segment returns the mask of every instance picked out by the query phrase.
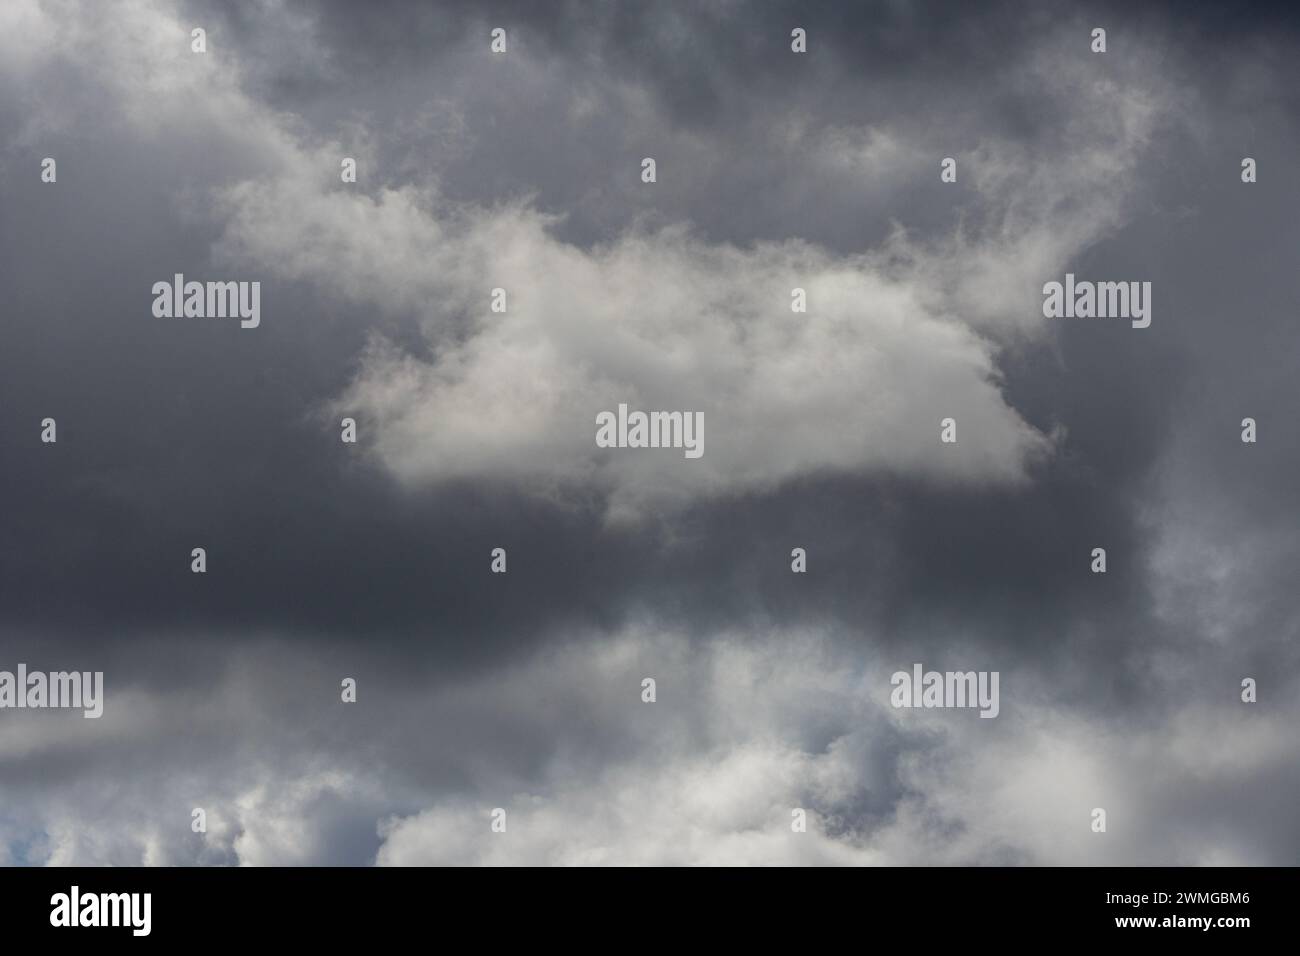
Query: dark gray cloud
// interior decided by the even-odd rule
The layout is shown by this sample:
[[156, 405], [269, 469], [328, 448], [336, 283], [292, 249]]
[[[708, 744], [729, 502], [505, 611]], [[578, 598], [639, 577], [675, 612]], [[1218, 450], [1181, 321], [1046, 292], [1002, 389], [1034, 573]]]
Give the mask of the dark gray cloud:
[[[7, 295], [0, 366], [0, 664], [104, 670], [111, 690], [104, 719], [6, 711], [0, 719], [0, 861], [69, 863], [670, 862], [1294, 863], [1300, 846], [1283, 793], [1295, 792], [1297, 499], [1295, 249], [1296, 25], [1282, 6], [1228, 19], [1213, 8], [995, 4], [971, 11], [919, 4], [307, 4], [68, 7], [71, 18], [25, 2], [10, 8], [0, 106], [0, 282]], [[517, 446], [502, 416], [538, 381], [575, 388], [574, 408], [603, 394], [577, 367], [591, 343], [626, 327], [641, 337], [599, 351], [640, 392], [710, 402], [714, 491], [648, 472], [589, 473], [568, 454], [567, 414], [538, 417]], [[1001, 670], [1004, 713], [990, 721], [888, 708], [888, 673], [919, 660], [937, 668]], [[770, 331], [790, 315], [715, 316], [788, 271], [806, 275], [841, 325], [801, 341], [816, 362], [788, 379]], [[1039, 287], [1068, 270], [1085, 277], [1152, 281], [1153, 325], [1041, 319]], [[149, 287], [173, 274], [263, 281], [263, 326], [151, 317]], [[908, 445], [947, 394], [965, 422], [986, 413], [992, 458], [944, 465]], [[473, 298], [501, 281], [528, 303], [497, 340]], [[339, 402], [359, 408], [363, 445], [338, 442]], [[487, 812], [510, 808], [510, 841], [489, 842]], [[893, 294], [909, 336], [875, 326]], [[697, 362], [695, 376], [660, 361], [667, 341]], [[710, 335], [740, 329], [741, 371]], [[208, 61], [188, 56], [189, 26], [209, 29]], [[771, 446], [725, 438], [771, 419]], [[1087, 831], [1092, 806], [1111, 811], [1108, 843]], [[640, 157], [658, 157], [661, 182], [636, 188]], [[383, 392], [405, 368], [415, 384], [395, 408]], [[337, 183], [338, 156], [359, 157], [357, 188]], [[806, 842], [788, 832], [793, 805], [814, 818]], [[676, 298], [687, 286], [718, 297], [696, 313]], [[940, 186], [938, 159], [959, 156], [959, 184]], [[519, 265], [506, 279], [481, 274], [496, 253]], [[1242, 676], [1260, 679], [1260, 704], [1237, 703]], [[1110, 52], [1087, 53], [1090, 27], [1107, 26]], [[895, 434], [871, 423], [885, 402], [903, 424]], [[487, 52], [491, 27], [509, 30], [508, 56]], [[209, 809], [207, 838], [189, 832], [191, 807]], [[787, 52], [791, 27], [808, 29], [810, 53]], [[338, 702], [342, 676], [359, 679], [358, 704]], [[495, 546], [509, 549], [509, 574], [487, 573]], [[188, 573], [193, 546], [208, 548], [209, 573]], [[39, 182], [41, 157], [58, 157], [58, 184]], [[793, 546], [808, 548], [809, 574], [789, 573]], [[1243, 416], [1259, 420], [1259, 444], [1238, 441]], [[1260, 182], [1239, 182], [1244, 155], [1259, 159]], [[1108, 574], [1087, 571], [1095, 546], [1108, 548]], [[39, 443], [43, 417], [58, 419], [58, 444]], [[638, 700], [646, 675], [659, 680], [659, 704]], [[401, 358], [367, 366], [377, 341]], [[825, 397], [810, 413], [793, 381]], [[464, 377], [440, 392], [451, 360]]]

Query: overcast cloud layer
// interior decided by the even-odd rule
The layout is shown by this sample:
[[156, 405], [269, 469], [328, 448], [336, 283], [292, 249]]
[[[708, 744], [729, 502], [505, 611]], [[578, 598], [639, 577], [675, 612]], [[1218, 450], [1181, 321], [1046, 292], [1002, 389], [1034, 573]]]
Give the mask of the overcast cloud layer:
[[[0, 862], [11, 864], [1294, 864], [1300, 861], [1300, 494], [1298, 205], [1300, 19], [1267, 4], [1233, 17], [1189, 4], [659, 3], [113, 3], [8, 0], [0, 14], [0, 669], [104, 671], [105, 715], [0, 709]], [[889, 675], [918, 661], [930, 669], [1000, 671], [1001, 713], [891, 708]], [[704, 412], [704, 456], [596, 447], [595, 414], [618, 406]], [[1152, 323], [1043, 317], [1042, 285], [1065, 276], [1152, 282]], [[261, 281], [262, 322], [153, 317], [151, 286], [173, 277]], [[358, 420], [357, 444], [338, 440], [343, 416]], [[946, 416], [958, 419], [957, 445], [937, 440]], [[207, 549], [207, 574], [190, 573], [191, 548]], [[808, 573], [790, 573], [793, 547], [807, 549]], [[341, 158], [357, 159], [357, 183], [340, 182]], [[793, 807], [808, 810], [808, 833], [790, 831]], [[1240, 181], [1244, 156], [1258, 160], [1258, 183]], [[807, 30], [808, 53], [790, 52], [792, 28]], [[940, 182], [942, 158], [957, 159], [958, 182]], [[496, 547], [508, 551], [508, 574], [488, 570]], [[1258, 680], [1258, 703], [1240, 701], [1244, 677]], [[808, 313], [791, 313], [793, 287], [807, 290]], [[507, 30], [508, 52], [490, 52], [492, 28]], [[1245, 416], [1258, 421], [1258, 443], [1239, 440]], [[40, 181], [42, 158], [57, 159], [57, 183]], [[1107, 573], [1089, 571], [1094, 547], [1107, 549]], [[658, 182], [640, 182], [644, 156], [656, 158]], [[190, 52], [192, 28], [206, 29], [207, 53]], [[508, 312], [489, 310], [494, 287], [507, 289]], [[57, 419], [58, 443], [40, 442], [45, 417]], [[506, 834], [489, 829], [494, 807], [508, 810]], [[1096, 26], [1107, 28], [1107, 53], [1089, 51]], [[357, 702], [340, 701], [342, 678], [357, 680]]]

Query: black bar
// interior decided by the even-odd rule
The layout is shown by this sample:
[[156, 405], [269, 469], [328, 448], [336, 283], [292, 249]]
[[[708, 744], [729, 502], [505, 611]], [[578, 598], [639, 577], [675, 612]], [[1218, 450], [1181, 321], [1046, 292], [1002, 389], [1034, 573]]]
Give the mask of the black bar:
[[[1217, 945], [1294, 933], [1295, 868], [895, 868], [795, 872], [789, 869], [614, 870], [601, 873], [423, 869], [266, 869], [18, 868], [0, 871], [1, 912], [6, 940], [121, 942], [132, 944], [287, 942], [333, 944], [348, 940], [398, 945], [423, 931], [436, 930], [450, 944], [449, 930], [471, 932], [483, 943], [524, 932], [538, 944], [566, 939], [621, 940], [740, 940], [750, 936], [759, 944], [774, 934], [847, 935], [865, 941], [998, 943], [1129, 937], [1138, 944], [1213, 940]], [[117, 927], [52, 926], [56, 893], [70, 897], [74, 884], [84, 908], [87, 894], [149, 893], [149, 935], [136, 936], [126, 909]]]

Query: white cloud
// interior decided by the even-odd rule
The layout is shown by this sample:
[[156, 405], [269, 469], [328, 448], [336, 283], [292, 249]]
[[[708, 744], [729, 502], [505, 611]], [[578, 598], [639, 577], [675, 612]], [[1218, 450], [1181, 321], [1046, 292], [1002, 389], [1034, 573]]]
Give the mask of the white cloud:
[[[888, 706], [888, 668], [808, 635], [717, 635], [704, 645], [650, 631], [634, 630], [537, 657], [457, 688], [456, 698], [482, 711], [523, 700], [565, 700], [567, 714], [548, 721], [549, 733], [562, 738], [582, 720], [598, 720], [620, 747], [617, 756], [592, 762], [559, 757], [522, 783], [510, 767], [481, 765], [472, 792], [444, 796], [419, 813], [392, 816], [381, 824], [380, 864], [861, 865], [1014, 863], [1096, 865], [1246, 863], [1260, 860], [1260, 836], [1237, 824], [1233, 841], [1224, 841], [1223, 825], [1233, 816], [1217, 795], [1286, 765], [1292, 754], [1287, 713], [1245, 713], [1231, 696], [1208, 709], [1199, 697], [1118, 729], [1107, 717], [1064, 710], [1029, 674], [1002, 673], [1002, 715], [989, 721], [968, 710], [895, 710]], [[658, 678], [660, 703], [641, 704], [634, 677], [649, 667]], [[790, 810], [808, 809], [808, 833], [791, 833]], [[506, 834], [490, 831], [490, 811], [507, 809]], [[1107, 810], [1107, 833], [1091, 831], [1093, 807]], [[606, 689], [622, 685], [626, 700], [611, 700]]]
[[[96, 78], [125, 119], [151, 138], [181, 127], [196, 133], [197, 149], [221, 156], [234, 182], [218, 188], [215, 209], [225, 229], [213, 252], [219, 264], [315, 285], [360, 307], [416, 320], [429, 348], [416, 354], [377, 337], [352, 384], [329, 410], [363, 420], [362, 442], [402, 482], [414, 487], [455, 480], [501, 482], [558, 499], [602, 502], [611, 518], [632, 518], [721, 496], [768, 492], [793, 479], [817, 473], [891, 473], [938, 482], [1020, 483], [1055, 441], [1026, 423], [1003, 396], [996, 358], [1004, 339], [1041, 334], [1040, 284], [1119, 222], [1135, 164], [1156, 123], [1160, 98], [1130, 75], [1123, 86], [1094, 81], [1048, 54], [1025, 68], [1065, 109], [1061, 148], [1032, 156], [992, 137], [960, 159], [978, 198], [977, 215], [946, 238], [921, 243], [899, 232], [880, 248], [846, 257], [794, 240], [741, 247], [705, 241], [683, 225], [653, 231], [631, 226], [602, 245], [584, 249], [558, 239], [549, 220], [518, 201], [490, 207], [445, 205], [426, 183], [367, 191], [338, 183], [339, 145], [313, 140], [294, 118], [266, 109], [240, 90], [241, 64], [216, 36], [202, 57], [188, 52], [188, 25], [157, 6], [133, 1], [102, 17], [78, 6], [72, 29], [50, 33], [44, 55], [21, 61], [27, 74], [74, 57]], [[705, 456], [688, 461], [677, 451], [597, 449], [595, 415], [621, 403], [644, 409], [703, 412]], [[897, 183], [899, 163], [924, 154], [914, 131], [875, 125], [803, 133], [809, 176], [876, 163]], [[510, 295], [507, 315], [488, 312], [490, 289], [500, 286]], [[939, 443], [939, 422], [958, 419], [957, 445]], [[808, 290], [809, 314], [789, 311], [794, 286]], [[23, 22], [52, 16], [23, 7], [10, 15]]]
[[[519, 203], [451, 208], [415, 185], [368, 194], [320, 185], [330, 159], [304, 147], [299, 162], [226, 191], [218, 208], [228, 227], [217, 251], [230, 262], [261, 264], [282, 277], [314, 283], [361, 306], [416, 318], [428, 343], [428, 354], [414, 354], [381, 339], [373, 343], [354, 382], [331, 410], [365, 420], [364, 441], [399, 480], [413, 487], [451, 480], [499, 481], [557, 498], [598, 496], [613, 517], [631, 517], [718, 496], [769, 491], [794, 478], [820, 472], [889, 472], [940, 482], [1019, 482], [1054, 443], [1025, 422], [1003, 397], [996, 362], [1000, 338], [1042, 334], [1040, 285], [1119, 222], [1132, 172], [1156, 120], [1155, 95], [1084, 83], [1060, 152], [1033, 158], [997, 140], [985, 143], [962, 162], [980, 197], [980, 225], [925, 244], [898, 233], [881, 248], [846, 258], [799, 241], [760, 243], [744, 248], [701, 240], [684, 225], [650, 231], [633, 226], [606, 243], [583, 249], [556, 238], [550, 220]], [[672, 450], [608, 450], [595, 447], [595, 415], [623, 403], [635, 408], [703, 412], [706, 453], [691, 462]], [[842, 164], [852, 131], [835, 130], [809, 143], [831, 168]], [[892, 155], [911, 155], [895, 135], [874, 130], [857, 138]], [[487, 308], [493, 287], [507, 289], [510, 310], [496, 315]], [[792, 314], [789, 300], [794, 287], [808, 290], [809, 314]], [[958, 420], [958, 444], [939, 443], [940, 419]]]
[[[85, 738], [79, 722], [50, 720], [40, 747], [4, 757], [13, 782], [6, 789], [0, 836], [12, 860], [59, 865], [230, 863], [265, 865], [377, 862], [384, 864], [965, 864], [994, 862], [1117, 865], [1259, 863], [1285, 851], [1275, 834], [1290, 821], [1287, 786], [1294, 784], [1295, 695], [1280, 687], [1258, 708], [1238, 703], [1229, 682], [1217, 704], [1196, 691], [1179, 701], [1184, 676], [1148, 669], [1147, 696], [1173, 705], [1130, 710], [1121, 718], [1064, 707], [1032, 671], [1002, 671], [1000, 715], [985, 721], [973, 710], [896, 710], [888, 705], [892, 669], [870, 641], [850, 642], [788, 631], [687, 636], [644, 623], [510, 656], [488, 669], [444, 676], [368, 669], [361, 704], [337, 702], [337, 662], [302, 658], [301, 646], [269, 642], [244, 647], [238, 666], [182, 693], [139, 688], [103, 718], [115, 736]], [[1092, 834], [1090, 810], [1100, 805], [1108, 813], [1108, 833]], [[808, 833], [790, 832], [790, 810], [808, 810]], [[190, 810], [207, 810], [208, 834], [190, 832]], [[490, 832], [490, 811], [507, 809], [507, 834]], [[656, 677], [658, 702], [639, 699], [643, 676]], [[1245, 793], [1256, 809], [1247, 819], [1236, 808]], [[34, 771], [53, 764], [65, 770], [52, 776]]]

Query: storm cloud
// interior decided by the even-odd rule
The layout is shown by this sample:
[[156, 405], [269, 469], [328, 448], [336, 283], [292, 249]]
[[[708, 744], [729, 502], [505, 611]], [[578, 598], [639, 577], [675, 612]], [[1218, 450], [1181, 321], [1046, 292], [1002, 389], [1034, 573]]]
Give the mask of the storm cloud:
[[[863, 4], [94, 3], [20, 0], [0, 6], [0, 497], [0, 667], [105, 672], [105, 714], [0, 709], [0, 861], [11, 864], [1294, 864], [1299, 857], [1300, 692], [1296, 287], [1297, 21], [1283, 6], [1231, 19], [1191, 5]], [[1000, 715], [890, 707], [890, 674], [919, 662], [938, 670], [1000, 672]], [[618, 406], [703, 412], [706, 454], [596, 447], [595, 415]], [[1042, 286], [1065, 277], [1153, 283], [1153, 323], [1043, 317]], [[261, 323], [152, 315], [150, 287], [174, 276], [261, 282]], [[1258, 183], [1241, 181], [1242, 157], [1258, 160]], [[358, 443], [340, 442], [342, 418], [357, 420]], [[492, 549], [508, 551], [508, 573], [490, 571]], [[808, 53], [790, 51], [793, 28], [807, 30]], [[1090, 51], [1092, 28], [1107, 29], [1107, 52]], [[1244, 417], [1258, 421], [1258, 442], [1240, 441]], [[1245, 677], [1258, 680], [1258, 703], [1241, 702]], [[939, 441], [945, 417], [957, 420], [958, 442]], [[656, 158], [657, 182], [641, 182], [642, 158]], [[806, 549], [807, 573], [791, 573], [792, 549]]]

